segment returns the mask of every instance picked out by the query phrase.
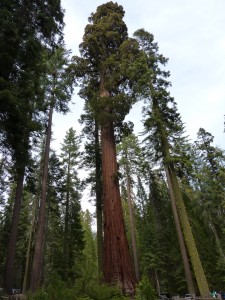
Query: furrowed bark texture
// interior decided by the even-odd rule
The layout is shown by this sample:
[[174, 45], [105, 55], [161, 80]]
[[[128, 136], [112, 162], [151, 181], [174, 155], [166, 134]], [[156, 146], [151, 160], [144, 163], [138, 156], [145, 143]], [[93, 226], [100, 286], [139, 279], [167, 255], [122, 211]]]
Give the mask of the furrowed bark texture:
[[110, 122], [106, 122], [101, 128], [102, 161], [103, 187], [104, 226], [104, 278], [107, 283], [119, 285], [126, 294], [133, 295], [135, 290], [136, 279], [134, 273], [130, 256], [128, 244], [125, 233], [125, 228], [123, 220], [122, 205], [120, 195], [118, 177], [118, 170], [116, 158], [116, 153], [113, 124]]

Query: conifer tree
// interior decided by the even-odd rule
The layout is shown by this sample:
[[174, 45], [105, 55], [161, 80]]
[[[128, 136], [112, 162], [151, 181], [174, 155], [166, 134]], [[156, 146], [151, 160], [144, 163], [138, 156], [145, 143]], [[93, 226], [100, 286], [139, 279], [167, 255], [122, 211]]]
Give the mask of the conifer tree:
[[216, 286], [221, 286], [219, 275], [224, 268], [225, 259], [223, 246], [224, 242], [223, 231], [225, 226], [223, 217], [224, 211], [224, 205], [223, 205], [225, 197], [223, 184], [225, 176], [225, 160], [224, 151], [218, 147], [213, 145], [214, 137], [204, 129], [200, 128], [197, 134], [197, 139], [194, 144], [193, 148], [193, 152], [195, 156], [194, 165], [195, 172], [192, 178], [192, 187], [194, 190], [193, 195], [194, 201], [193, 205], [199, 206], [198, 214], [198, 220], [200, 216], [204, 228], [207, 233], [205, 239], [209, 245], [213, 242], [214, 247], [212, 257], [209, 262], [208, 256], [210, 255], [211, 247], [207, 247], [209, 253], [208, 254], [202, 249], [202, 254], [206, 262], [207, 274], [211, 285]]
[[33, 292], [40, 286], [43, 262], [43, 257], [46, 222], [46, 200], [47, 192], [48, 170], [49, 158], [50, 144], [52, 132], [52, 118], [54, 110], [65, 113], [68, 111], [68, 102], [70, 101], [72, 93], [72, 80], [68, 73], [69, 57], [69, 52], [62, 47], [57, 47], [49, 57], [47, 52], [46, 63], [46, 75], [44, 79], [45, 85], [46, 106], [48, 107], [48, 121], [47, 125], [45, 149], [41, 194], [41, 198], [38, 216], [38, 223], [33, 264], [32, 274], [31, 279], [30, 288]]
[[80, 261], [80, 266], [82, 277], [81, 279], [83, 283], [83, 289], [85, 290], [90, 282], [97, 279], [98, 274], [97, 271], [97, 256], [96, 241], [95, 236], [92, 231], [93, 219], [93, 218], [89, 210], [87, 210], [81, 213], [81, 217], [82, 225], [84, 233], [84, 243], [83, 256], [81, 260]]
[[129, 225], [131, 237], [133, 259], [135, 272], [136, 277], [139, 282], [140, 279], [140, 272], [139, 268], [138, 255], [136, 237], [135, 219], [134, 208], [133, 192], [132, 191], [134, 176], [135, 175], [138, 163], [138, 159], [141, 160], [140, 149], [139, 144], [138, 146], [138, 141], [134, 134], [130, 134], [122, 139], [121, 143], [117, 147], [118, 153], [121, 157], [119, 161], [119, 171], [125, 179], [125, 182], [127, 199], [129, 215], [130, 224]]
[[43, 265], [42, 272], [42, 282], [45, 286], [52, 283], [55, 276], [62, 279], [63, 267], [63, 241], [62, 237], [64, 233], [63, 228], [63, 224], [61, 216], [62, 212], [62, 203], [64, 171], [61, 163], [55, 151], [51, 150], [50, 151], [48, 170], [47, 195], [46, 193], [46, 225], [45, 223], [46, 231], [44, 243]]
[[163, 170], [159, 167], [158, 163], [154, 163], [150, 154], [149, 149], [148, 141], [143, 145], [142, 154], [145, 158], [139, 167], [138, 176], [136, 187], [137, 191], [136, 196], [136, 215], [137, 233], [140, 256], [140, 267], [142, 276], [147, 276], [150, 280], [158, 295], [165, 291], [171, 294], [177, 293], [182, 294], [186, 293], [187, 287], [186, 287], [184, 271], [182, 264], [180, 264], [181, 256], [173, 217], [172, 213], [170, 200], [168, 194], [167, 185], [164, 179]]
[[60, 6], [60, 1], [56, 1], [53, 6], [51, 1], [40, 2], [34, 1], [3, 1], [1, 5], [0, 28], [1, 26], [0, 43], [0, 115], [1, 143], [10, 150], [12, 159], [14, 163], [14, 179], [17, 185], [15, 196], [11, 227], [9, 237], [3, 287], [9, 293], [11, 293], [13, 281], [13, 272], [15, 256], [17, 235], [21, 202], [25, 169], [29, 159], [30, 141], [31, 134], [40, 129], [40, 110], [43, 109], [42, 105], [43, 95], [40, 80], [40, 76], [43, 71], [40, 63], [40, 59], [44, 46], [55, 43], [55, 35], [60, 35], [62, 29], [63, 17], [63, 13]]
[[73, 279], [73, 274], [72, 269], [76, 268], [76, 263], [82, 250], [83, 246], [83, 235], [81, 223], [80, 218], [80, 213], [81, 209], [80, 202], [82, 188], [81, 183], [78, 177], [78, 167], [80, 150], [80, 139], [73, 128], [70, 128], [66, 133], [61, 149], [61, 155], [62, 163], [64, 170], [65, 174], [64, 179], [64, 190], [65, 197], [63, 197], [65, 202], [64, 217], [64, 240], [63, 251], [64, 263], [63, 267], [64, 271], [64, 276], [65, 280]]
[[83, 162], [82, 164], [88, 172], [88, 176], [86, 180], [86, 184], [91, 184], [91, 195], [95, 194], [96, 212], [97, 234], [97, 242], [98, 264], [98, 271], [100, 278], [103, 273], [103, 214], [102, 191], [102, 187], [101, 164], [101, 148], [100, 143], [99, 132], [100, 130], [98, 122], [94, 118], [93, 113], [90, 108], [89, 100], [95, 95], [94, 88], [90, 92], [86, 94], [84, 88], [80, 94], [85, 100], [85, 114], [81, 115], [80, 123], [85, 125], [82, 131], [86, 138], [85, 144], [84, 146], [85, 150], [83, 154]]
[[183, 259], [188, 289], [190, 293], [195, 294], [195, 290], [187, 255], [186, 246], [188, 251], [200, 293], [203, 296], [209, 296], [209, 289], [207, 281], [201, 262], [191, 228], [178, 180], [176, 175], [175, 168], [176, 159], [173, 154], [173, 146], [176, 142], [176, 138], [180, 136], [183, 130], [183, 126], [174, 100], [170, 95], [167, 89], [169, 85], [167, 78], [169, 76], [168, 72], [161, 70], [160, 65], [165, 65], [167, 60], [161, 55], [158, 54], [158, 49], [157, 44], [153, 42], [153, 36], [142, 29], [134, 33], [146, 55], [148, 65], [153, 71], [149, 76], [149, 83], [145, 88], [146, 97], [149, 93], [150, 106], [145, 107], [145, 128], [147, 133], [151, 132], [150, 140], [154, 143], [155, 152], [157, 153], [157, 157], [161, 157], [165, 171], [176, 225], [179, 242]]
[[90, 88], [94, 84], [98, 92], [90, 101], [91, 108], [94, 112], [94, 116], [101, 126], [102, 173], [103, 187], [104, 234], [104, 277], [105, 281], [111, 284], [118, 284], [124, 292], [131, 295], [134, 294], [136, 280], [133, 271], [128, 248], [124, 227], [118, 180], [118, 170], [116, 158], [116, 152], [114, 132], [115, 126], [120, 124], [130, 109], [132, 104], [135, 100], [133, 90], [138, 91], [138, 86], [137, 82], [144, 70], [142, 69], [144, 57], [139, 51], [137, 42], [133, 39], [128, 38], [126, 25], [123, 21], [124, 12], [122, 6], [112, 2], [109, 2], [98, 7], [96, 12], [91, 15], [89, 19], [90, 24], [86, 26], [83, 38], [83, 42], [80, 46], [81, 57], [74, 57], [74, 71], [76, 76], [81, 78], [82, 85]]

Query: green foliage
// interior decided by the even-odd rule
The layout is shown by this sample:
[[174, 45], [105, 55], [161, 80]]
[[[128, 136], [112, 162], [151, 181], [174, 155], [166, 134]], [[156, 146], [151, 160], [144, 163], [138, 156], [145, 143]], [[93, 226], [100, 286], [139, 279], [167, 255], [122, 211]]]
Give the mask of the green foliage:
[[[180, 251], [175, 231], [175, 226], [172, 214], [170, 201], [168, 195], [167, 187], [160, 170], [151, 170], [146, 163], [142, 173], [141, 179], [139, 178], [138, 183], [136, 215], [136, 223], [139, 251], [141, 254], [139, 260], [140, 260], [141, 274], [148, 274], [149, 277], [155, 290], [157, 289], [157, 277], [160, 284], [161, 290], [167, 291], [173, 294], [178, 292], [185, 293], [186, 286], [184, 280], [184, 271], [181, 263], [180, 265], [181, 258]], [[148, 192], [150, 194], [144, 194]]]
[[[38, 159], [35, 165], [30, 165], [30, 158], [37, 135], [43, 135], [42, 128], [50, 105], [58, 112], [66, 113], [73, 90], [73, 80], [81, 86], [79, 94], [85, 101], [86, 115], [81, 116], [86, 124], [84, 130], [87, 140], [82, 161], [90, 173], [87, 181], [92, 183], [91, 197], [97, 189], [100, 196], [97, 205], [102, 206], [101, 163], [100, 159], [101, 151], [99, 143], [99, 126], [110, 120], [116, 128], [119, 142], [123, 139], [118, 147], [119, 153], [121, 182], [123, 183], [128, 162], [131, 183], [133, 190], [136, 194], [135, 213], [140, 266], [143, 277], [137, 287], [135, 300], [148, 300], [155, 299], [158, 279], [161, 289], [173, 293], [186, 293], [186, 284], [164, 175], [160, 169], [161, 163], [173, 164], [183, 190], [183, 197], [200, 256], [210, 285], [221, 291], [225, 283], [225, 269], [224, 242], [225, 224], [224, 220], [225, 204], [224, 182], [225, 178], [225, 155], [223, 150], [213, 146], [213, 136], [204, 129], [200, 128], [197, 141], [191, 146], [183, 135], [183, 125], [174, 100], [169, 93], [169, 73], [164, 68], [168, 60], [158, 52], [159, 48], [152, 35], [143, 29], [135, 31], [134, 38], [129, 38], [123, 18], [125, 13], [123, 7], [111, 1], [101, 5], [91, 14], [80, 48], [81, 57], [75, 56], [71, 65], [70, 53], [61, 42], [57, 43], [56, 39], [60, 37], [63, 26], [63, 12], [60, 5], [60, 0], [34, 1], [16, 1], [2, 0], [0, 16], [0, 134], [1, 150], [8, 159], [9, 153], [16, 168], [9, 170], [8, 162], [0, 161], [0, 282], [4, 271], [7, 245], [13, 208], [14, 190], [15, 186], [7, 184], [17, 172], [21, 172], [23, 166], [27, 166], [18, 233], [16, 255], [14, 285], [19, 286], [23, 276], [28, 236], [31, 230], [32, 235], [32, 208], [40, 196], [40, 183], [39, 166], [43, 163]], [[59, 160], [54, 152], [50, 157], [47, 198], [48, 202], [43, 282], [45, 287], [32, 295], [28, 292], [28, 299], [93, 300], [126, 299], [118, 288], [98, 283], [96, 237], [92, 230], [92, 217], [89, 212], [81, 213], [80, 201], [82, 188], [78, 175], [80, 140], [75, 131], [71, 127], [64, 138]], [[141, 97], [148, 98], [143, 109], [145, 133], [144, 149], [140, 149], [137, 138], [133, 135], [123, 136], [127, 128], [122, 122], [134, 103]], [[166, 148], [163, 140], [167, 139], [170, 155], [166, 155]], [[102, 86], [106, 95], [100, 97]], [[94, 172], [98, 165], [98, 173]]]
[[190, 218], [191, 224], [196, 241], [205, 271], [210, 285], [219, 290], [223, 284], [223, 277], [224, 269], [223, 265], [224, 261], [224, 231], [225, 225], [223, 216], [224, 212], [224, 205], [223, 205], [225, 197], [224, 190], [224, 151], [217, 147], [213, 146], [213, 136], [203, 128], [200, 128], [197, 134], [197, 139], [189, 150], [192, 157], [192, 172], [189, 176], [189, 185], [183, 181], [184, 198]]
[[45, 72], [42, 81], [45, 93], [45, 103], [46, 107], [53, 106], [57, 112], [66, 113], [69, 111], [68, 104], [71, 99], [72, 94], [73, 90], [73, 79], [70, 73], [70, 51], [66, 49], [64, 45], [58, 45], [50, 51], [45, 51], [42, 56], [42, 59]]
[[79, 151], [80, 143], [80, 137], [76, 135], [76, 131], [71, 127], [66, 133], [61, 149], [61, 156], [63, 172], [62, 181], [63, 192], [61, 196], [62, 205], [63, 231], [63, 267], [62, 265], [63, 273], [63, 278], [69, 280], [73, 280], [79, 273], [76, 267], [81, 256], [82, 251], [84, 247], [84, 235], [81, 223], [81, 219], [80, 215], [81, 209], [80, 201], [82, 188], [82, 185], [78, 176], [78, 169], [80, 153]]
[[100, 284], [95, 281], [90, 281], [84, 289], [80, 289], [80, 286], [76, 284], [72, 286], [69, 286], [64, 282], [55, 278], [51, 284], [45, 288], [40, 289], [32, 295], [29, 291], [27, 294], [27, 300], [59, 300], [57, 299], [64, 300], [111, 300], [109, 299], [116, 300], [123, 300], [128, 299], [122, 295], [120, 290], [116, 287], [108, 286], [109, 285]]
[[87, 287], [86, 292], [90, 299], [97, 300], [104, 300], [108, 299], [121, 300], [126, 299], [122, 294], [120, 289], [119, 288], [106, 285], [102, 284], [97, 286], [95, 282], [94, 284]]
[[138, 300], [152, 300], [156, 299], [156, 293], [149, 280], [146, 276], [143, 276], [137, 287], [136, 291], [136, 295], [135, 299]]
[[[96, 12], [92, 14], [88, 21], [91, 23], [86, 26], [83, 41], [80, 46], [81, 57], [74, 57], [73, 71], [75, 76], [80, 78], [81, 85], [82, 89], [80, 95], [90, 101], [91, 110], [94, 114], [94, 118], [101, 124], [108, 121], [113, 122], [117, 125], [121, 123], [129, 112], [133, 104], [137, 99], [139, 83], [147, 70], [145, 60], [143, 53], [139, 51], [138, 43], [134, 39], [128, 38], [126, 25], [123, 20], [124, 12], [122, 6], [112, 2], [108, 2], [98, 7]], [[103, 95], [104, 91], [107, 94]]]
[[3, 277], [5, 265], [6, 255], [6, 249], [5, 245], [7, 245], [8, 241], [8, 236], [10, 231], [10, 227], [12, 215], [13, 207], [13, 199], [15, 195], [15, 187], [16, 186], [12, 185], [9, 191], [8, 199], [4, 205], [4, 209], [1, 214], [0, 223], [0, 233], [1, 231], [0, 238], [0, 282], [4, 281], [3, 280]]
[[97, 276], [97, 258], [96, 243], [96, 239], [91, 227], [93, 222], [92, 216], [88, 210], [84, 211], [81, 216], [83, 231], [84, 229], [84, 239], [85, 245], [83, 251], [83, 258], [80, 262], [81, 272], [82, 276], [81, 280], [84, 287], [89, 282], [93, 280], [96, 280]]
[[40, 62], [40, 58], [46, 46], [54, 44], [55, 35], [60, 36], [63, 23], [63, 14], [59, 0], [55, 1], [54, 4], [50, 0], [46, 2], [28, 1], [30, 2], [18, 1], [4, 1], [1, 4], [0, 23], [1, 27], [0, 46], [0, 127], [4, 137], [1, 142], [10, 149], [12, 158], [15, 163], [17, 168], [22, 168], [22, 166], [28, 163], [30, 146], [29, 136], [41, 129], [40, 123], [42, 122], [40, 114], [43, 107], [44, 95], [41, 80], [44, 71], [43, 66]]
[[59, 299], [64, 300], [75, 300], [79, 299], [77, 295], [76, 290], [72, 288], [68, 288], [64, 282], [59, 280], [54, 280], [54, 282], [50, 284], [47, 288], [38, 290], [36, 293], [32, 294], [28, 293], [27, 298], [29, 300], [55, 300]]

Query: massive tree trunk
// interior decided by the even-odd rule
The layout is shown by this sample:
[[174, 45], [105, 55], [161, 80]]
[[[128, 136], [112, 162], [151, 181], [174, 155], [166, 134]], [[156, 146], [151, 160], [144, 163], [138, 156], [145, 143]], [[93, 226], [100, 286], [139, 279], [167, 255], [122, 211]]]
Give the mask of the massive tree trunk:
[[[116, 150], [113, 123], [110, 121], [106, 121], [101, 126], [102, 165], [103, 193], [104, 230], [104, 278], [107, 283], [119, 285], [126, 294], [133, 295], [135, 291], [136, 280], [133, 269], [127, 240], [125, 230], [119, 186], [118, 175], [118, 169], [116, 157]], [[109, 97], [109, 93], [102, 87], [100, 91], [100, 97]]]
[[103, 196], [104, 218], [104, 275], [106, 282], [112, 283], [116, 283], [123, 287], [124, 291], [129, 294], [133, 294], [136, 281], [133, 272], [131, 260], [129, 252], [128, 244], [125, 233], [125, 229], [123, 219], [122, 208], [119, 189], [117, 164], [116, 157], [116, 153], [114, 137], [113, 126], [111, 123], [103, 125], [101, 130], [102, 146], [102, 163], [103, 185]]
[[33, 267], [31, 276], [30, 289], [34, 292], [40, 286], [41, 282], [42, 275], [43, 259], [43, 254], [45, 237], [46, 219], [46, 201], [47, 191], [48, 171], [49, 157], [50, 147], [51, 135], [52, 121], [53, 109], [53, 105], [50, 106], [47, 131], [46, 142], [44, 161], [43, 176], [42, 181], [41, 194], [41, 198], [39, 210], [38, 220], [38, 224], [34, 255], [33, 262]]
[[24, 167], [18, 169], [17, 174], [17, 183], [16, 187], [15, 200], [13, 210], [11, 229], [9, 237], [8, 247], [7, 252], [5, 269], [3, 286], [6, 291], [8, 294], [12, 293], [13, 283], [14, 265], [16, 250], [16, 245], [18, 229], [19, 218], [20, 214], [22, 197], [23, 185], [24, 176], [25, 170], [25, 166], [22, 166]]
[[95, 188], [96, 192], [96, 209], [97, 229], [97, 245], [98, 265], [98, 272], [99, 276], [102, 276], [103, 272], [103, 215], [102, 206], [103, 208], [102, 197], [102, 189], [101, 168], [101, 158], [99, 140], [99, 127], [97, 121], [95, 121], [95, 156], [96, 176]]

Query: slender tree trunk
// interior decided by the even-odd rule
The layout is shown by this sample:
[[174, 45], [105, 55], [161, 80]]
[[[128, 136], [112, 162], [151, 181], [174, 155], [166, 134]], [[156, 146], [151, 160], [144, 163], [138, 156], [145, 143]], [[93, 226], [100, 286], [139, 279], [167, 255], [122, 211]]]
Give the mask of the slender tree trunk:
[[15, 262], [16, 247], [18, 228], [19, 218], [20, 214], [22, 197], [23, 185], [25, 166], [22, 167], [22, 168], [17, 171], [17, 181], [15, 199], [13, 210], [12, 219], [11, 230], [10, 232], [8, 246], [6, 260], [5, 271], [4, 276], [3, 287], [9, 295], [12, 291], [13, 286], [14, 260]]
[[[153, 109], [158, 121], [157, 124], [161, 139], [161, 147], [163, 155], [164, 161], [164, 165], [168, 181], [168, 185], [170, 188], [170, 194], [172, 205], [174, 206], [173, 211], [178, 213], [178, 219], [179, 219], [186, 247], [190, 258], [197, 283], [201, 296], [206, 297], [210, 296], [209, 288], [207, 281], [201, 262], [196, 245], [192, 232], [186, 209], [184, 203], [182, 193], [180, 189], [174, 168], [173, 164], [171, 161], [172, 159], [170, 154], [168, 141], [166, 135], [163, 125], [161, 116], [159, 108], [156, 101], [153, 99]], [[190, 279], [191, 273], [188, 278], [186, 278], [188, 285]], [[192, 290], [192, 286], [188, 286], [188, 290]], [[184, 272], [188, 271], [187, 267]], [[173, 203], [173, 198], [174, 200], [175, 203]]]
[[96, 209], [97, 229], [97, 245], [98, 265], [98, 272], [99, 276], [102, 276], [103, 272], [103, 225], [102, 196], [102, 188], [101, 167], [101, 157], [100, 153], [99, 136], [99, 127], [97, 121], [95, 121], [95, 155], [96, 175], [96, 184], [95, 188], [96, 192]]
[[168, 184], [170, 197], [173, 214], [177, 233], [180, 248], [183, 262], [186, 280], [187, 281], [188, 291], [191, 294], [196, 294], [195, 291], [194, 284], [191, 271], [189, 262], [186, 248], [182, 230], [176, 206], [176, 202], [175, 197], [170, 179], [169, 172], [167, 166], [165, 165], [164, 167], [166, 172], [167, 182]]
[[[136, 280], [132, 266], [127, 239], [126, 240], [125, 228], [123, 218], [121, 199], [119, 190], [118, 169], [116, 158], [116, 152], [113, 123], [109, 121], [102, 124], [101, 129], [102, 162], [103, 193], [104, 228], [104, 278], [107, 283], [119, 285], [125, 294], [134, 295]], [[101, 85], [100, 90], [100, 97], [110, 97], [109, 93]]]
[[32, 213], [32, 220], [30, 229], [29, 234], [28, 241], [28, 245], [27, 249], [26, 258], [25, 268], [23, 282], [22, 292], [23, 294], [26, 292], [28, 285], [28, 275], [31, 259], [31, 252], [32, 240], [33, 230], [34, 232], [35, 219], [37, 207], [37, 199], [35, 199], [35, 202], [33, 206]]
[[68, 273], [69, 262], [69, 258], [68, 251], [69, 251], [68, 246], [68, 241], [69, 223], [69, 199], [70, 195], [69, 191], [70, 179], [70, 152], [69, 155], [69, 159], [67, 169], [67, 175], [66, 194], [66, 205], [65, 216], [65, 220], [64, 239], [64, 263], [65, 261], [64, 268], [64, 278], [67, 279]]
[[219, 239], [216, 228], [214, 224], [210, 215], [209, 213], [209, 215], [210, 227], [214, 235], [214, 236], [218, 250], [221, 258], [225, 259], [225, 254], [224, 254], [220, 239]]
[[185, 241], [191, 261], [193, 269], [198, 286], [201, 297], [209, 297], [210, 293], [207, 281], [201, 262], [196, 245], [192, 232], [191, 228], [186, 209], [184, 203], [182, 195], [174, 169], [171, 164], [168, 168], [168, 175], [170, 179], [172, 190], [174, 194], [176, 201], [176, 205], [181, 225]]
[[131, 196], [131, 187], [129, 173], [130, 175], [128, 163], [127, 152], [125, 153], [126, 161], [126, 170], [127, 188], [127, 193], [128, 199], [127, 197], [129, 213], [130, 225], [131, 234], [132, 248], [133, 257], [135, 273], [138, 282], [140, 279], [140, 275], [138, 259], [137, 251], [137, 247], [135, 231], [135, 225], [134, 218], [132, 201]]
[[48, 172], [49, 156], [50, 148], [51, 134], [52, 122], [53, 108], [53, 104], [51, 104], [49, 112], [48, 126], [47, 129], [46, 143], [44, 161], [43, 175], [41, 191], [41, 198], [39, 210], [37, 234], [36, 239], [34, 256], [33, 261], [33, 267], [31, 277], [30, 288], [33, 293], [40, 286], [41, 282], [42, 275], [43, 259], [43, 254], [45, 237], [46, 211], [46, 202], [47, 190]]
[[155, 274], [156, 282], [157, 294], [160, 295], [161, 293], [159, 280], [157, 270], [154, 270]]

